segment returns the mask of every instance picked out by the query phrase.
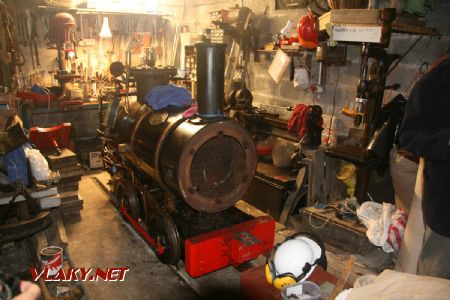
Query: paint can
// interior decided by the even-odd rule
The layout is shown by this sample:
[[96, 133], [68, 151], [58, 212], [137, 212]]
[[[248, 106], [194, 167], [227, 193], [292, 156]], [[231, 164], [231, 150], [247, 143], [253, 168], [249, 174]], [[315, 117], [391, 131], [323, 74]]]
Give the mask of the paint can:
[[63, 250], [61, 247], [53, 246], [43, 248], [40, 252], [40, 256], [42, 268], [48, 268], [48, 276], [55, 276], [62, 267], [63, 265]]

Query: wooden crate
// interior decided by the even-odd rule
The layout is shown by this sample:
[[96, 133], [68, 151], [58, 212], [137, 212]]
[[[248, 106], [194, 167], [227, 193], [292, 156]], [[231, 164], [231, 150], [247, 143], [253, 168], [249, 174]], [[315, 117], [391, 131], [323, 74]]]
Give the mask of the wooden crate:
[[379, 10], [375, 9], [334, 9], [319, 17], [319, 30], [326, 30], [326, 25], [330, 23], [334, 25], [337, 24], [341, 25], [344, 24], [354, 24], [375, 25], [379, 25]]
[[370, 243], [366, 235], [367, 228], [350, 220], [341, 220], [336, 217], [334, 211], [329, 210], [317, 209], [313, 207], [302, 208], [301, 227], [303, 231], [309, 232], [314, 234], [326, 243], [347, 251], [364, 256], [373, 252], [377, 247]]
[[307, 156], [303, 161], [308, 163], [309, 167], [308, 182], [308, 195], [307, 206], [313, 206], [317, 203], [328, 203], [337, 199], [343, 198], [346, 194], [344, 185], [336, 179], [335, 175], [339, 171], [341, 164], [340, 160], [330, 157], [325, 154], [325, 147], [320, 147], [317, 149], [303, 149], [303, 154]]

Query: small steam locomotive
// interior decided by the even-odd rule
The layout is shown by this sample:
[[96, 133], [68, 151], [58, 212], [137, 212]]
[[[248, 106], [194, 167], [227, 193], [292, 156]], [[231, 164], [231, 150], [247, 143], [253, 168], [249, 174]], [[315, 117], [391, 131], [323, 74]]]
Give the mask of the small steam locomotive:
[[238, 265], [269, 251], [273, 247], [275, 222], [267, 217], [253, 218], [233, 206], [246, 192], [254, 176], [257, 158], [254, 142], [248, 132], [238, 124], [225, 117], [223, 112], [224, 94], [224, 72], [225, 44], [196, 44], [197, 58], [197, 113], [186, 115], [186, 108], [169, 107], [156, 111], [143, 101], [144, 95], [158, 85], [167, 84], [172, 73], [170, 68], [129, 69], [130, 76], [135, 78], [137, 89], [137, 98], [125, 97], [118, 90], [109, 105], [104, 120], [104, 127], [101, 135], [104, 166], [112, 175], [112, 188], [120, 212], [151, 246], [162, 263], [175, 264], [184, 259], [186, 272], [194, 278], [229, 265]]

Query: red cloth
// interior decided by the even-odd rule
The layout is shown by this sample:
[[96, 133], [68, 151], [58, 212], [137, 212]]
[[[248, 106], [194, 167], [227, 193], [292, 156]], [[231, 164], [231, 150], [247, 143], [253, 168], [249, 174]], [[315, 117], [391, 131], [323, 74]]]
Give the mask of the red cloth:
[[303, 138], [306, 134], [308, 130], [307, 124], [308, 122], [308, 118], [311, 107], [307, 105], [303, 104], [298, 104], [295, 108], [288, 123], [288, 132], [292, 133], [296, 132], [299, 138]]

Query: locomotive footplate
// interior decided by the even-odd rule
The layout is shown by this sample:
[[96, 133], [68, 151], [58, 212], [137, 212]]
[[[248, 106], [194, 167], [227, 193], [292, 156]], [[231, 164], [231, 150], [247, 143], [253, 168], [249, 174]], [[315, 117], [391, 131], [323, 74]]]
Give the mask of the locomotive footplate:
[[230, 265], [237, 266], [243, 263], [256, 258], [260, 255], [268, 253], [273, 248], [275, 228], [275, 221], [269, 217], [259, 217], [221, 229], [202, 234], [188, 239], [184, 241], [186, 273], [195, 278]]
[[178, 208], [176, 212], [170, 214], [162, 210], [150, 214], [154, 222], [149, 222], [147, 230], [143, 229], [138, 222], [131, 217], [126, 208], [122, 207], [121, 213], [139, 233], [151, 246], [160, 260], [164, 263], [171, 264], [176, 264], [179, 259], [185, 260], [185, 270], [191, 277], [195, 278], [231, 265], [236, 266], [256, 258], [262, 254], [267, 254], [272, 248], [274, 243], [275, 221], [269, 217], [253, 217], [234, 207], [218, 213], [212, 214], [201, 213], [193, 210], [188, 207]]
[[272, 248], [274, 243], [275, 221], [269, 217], [265, 217], [255, 218], [234, 207], [218, 213], [212, 214], [201, 213], [185, 207], [183, 210], [178, 209], [173, 217], [177, 224], [180, 234], [184, 240], [182, 247], [185, 263], [187, 273], [194, 278], [227, 266], [232, 265], [236, 266], [255, 258], [262, 254], [268, 253]]

